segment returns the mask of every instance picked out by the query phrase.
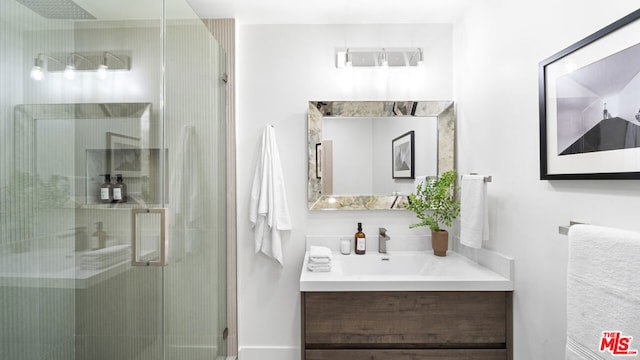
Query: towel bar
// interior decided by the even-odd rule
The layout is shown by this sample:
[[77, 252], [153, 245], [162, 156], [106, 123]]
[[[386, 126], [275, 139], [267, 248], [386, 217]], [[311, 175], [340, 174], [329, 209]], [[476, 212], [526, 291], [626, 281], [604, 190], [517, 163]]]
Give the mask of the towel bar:
[[[485, 183], [489, 183], [492, 182], [492, 176], [484, 176], [484, 179], [483, 179]], [[471, 173], [468, 175], [479, 175], [476, 173]], [[464, 175], [461, 175], [460, 177], [461, 181]]]
[[573, 225], [579, 224], [583, 224], [585, 223], [574, 221], [570, 221], [570, 222], [568, 226], [559, 226], [558, 230], [559, 234], [564, 235], [568, 235], [569, 228]]

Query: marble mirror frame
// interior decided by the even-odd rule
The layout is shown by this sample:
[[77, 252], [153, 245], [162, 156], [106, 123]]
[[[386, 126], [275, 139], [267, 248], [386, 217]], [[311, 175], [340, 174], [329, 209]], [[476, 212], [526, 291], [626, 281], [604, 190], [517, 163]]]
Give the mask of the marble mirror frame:
[[316, 144], [322, 143], [322, 122], [324, 117], [398, 117], [405, 116], [428, 117], [436, 117], [438, 124], [438, 160], [437, 168], [438, 176], [455, 168], [455, 117], [453, 101], [310, 101], [308, 107], [308, 210], [403, 210], [407, 196], [394, 194], [384, 195], [363, 194], [345, 195], [328, 195], [322, 194], [322, 179], [316, 176]]
[[[38, 178], [38, 148], [43, 147], [47, 151], [52, 151], [46, 147], [57, 144], [52, 140], [51, 144], [38, 144], [38, 124], [49, 121], [64, 120], [72, 120], [81, 123], [89, 120], [108, 121], [119, 119], [125, 119], [137, 122], [140, 130], [141, 148], [152, 148], [158, 146], [154, 143], [150, 144], [151, 138], [150, 131], [155, 120], [152, 115], [152, 103], [63, 103], [59, 104], [19, 104], [14, 107], [14, 137], [13, 172], [25, 174], [34, 178]], [[99, 149], [97, 144], [90, 144], [97, 148], [91, 149], [74, 147], [74, 158], [68, 161], [73, 161], [75, 173], [72, 179], [73, 183], [69, 186], [73, 189], [71, 198], [66, 203], [66, 207], [80, 207], [91, 204], [88, 202], [90, 186], [97, 187], [98, 192], [102, 177], [89, 176], [91, 172], [95, 174], [103, 173], [107, 167], [110, 147], [106, 144]], [[74, 133], [65, 140], [74, 144], [76, 140]], [[103, 139], [109, 139], [109, 132], [105, 131]], [[46, 178], [42, 181], [52, 181]], [[96, 157], [92, 158], [93, 153]]]

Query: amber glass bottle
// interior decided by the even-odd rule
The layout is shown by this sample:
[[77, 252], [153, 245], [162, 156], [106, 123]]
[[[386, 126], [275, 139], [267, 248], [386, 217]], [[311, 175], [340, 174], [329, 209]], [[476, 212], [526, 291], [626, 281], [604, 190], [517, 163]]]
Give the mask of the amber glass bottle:
[[99, 175], [104, 177], [104, 182], [101, 186], [100, 191], [100, 198], [103, 203], [108, 203], [112, 202], [113, 198], [113, 191], [112, 187], [110, 174]]
[[355, 253], [359, 255], [361, 255], [365, 254], [366, 250], [366, 236], [362, 231], [362, 223], [358, 223], [358, 230], [355, 234]]
[[123, 181], [123, 177], [122, 174], [117, 174], [116, 177], [116, 181], [117, 181], [115, 185], [113, 185], [113, 202], [119, 202], [126, 203], [128, 199], [127, 193], [127, 189], [126, 185]]

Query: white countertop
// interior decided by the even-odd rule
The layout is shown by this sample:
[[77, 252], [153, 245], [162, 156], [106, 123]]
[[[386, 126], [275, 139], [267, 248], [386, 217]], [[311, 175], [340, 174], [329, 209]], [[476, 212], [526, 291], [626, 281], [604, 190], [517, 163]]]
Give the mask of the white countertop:
[[[412, 251], [390, 251], [386, 254], [380, 254], [376, 251], [361, 255], [343, 255], [339, 252], [332, 251], [331, 272], [312, 272], [308, 270], [309, 252], [306, 252], [300, 278], [300, 291], [305, 292], [332, 291], [513, 291], [512, 270], [514, 261], [494, 252], [491, 256], [499, 259], [488, 263], [503, 262], [501, 274], [450, 250], [445, 257], [434, 256], [430, 250], [414, 250]], [[401, 269], [409, 267], [411, 259], [416, 259], [425, 264], [414, 267], [416, 271]]]
[[86, 269], [79, 266], [77, 258], [83, 252], [55, 251], [33, 251], [16, 254], [8, 254], [0, 257], [0, 287], [24, 287], [53, 288], [86, 289], [112, 277], [127, 271], [131, 268], [131, 260], [121, 261], [116, 264], [99, 269]]

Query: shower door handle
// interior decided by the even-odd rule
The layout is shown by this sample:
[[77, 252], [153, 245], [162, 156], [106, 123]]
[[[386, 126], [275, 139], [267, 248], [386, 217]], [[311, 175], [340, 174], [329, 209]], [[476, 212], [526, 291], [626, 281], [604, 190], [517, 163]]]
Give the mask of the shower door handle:
[[168, 208], [154, 208], [150, 209], [132, 209], [132, 266], [166, 266], [168, 263]]

